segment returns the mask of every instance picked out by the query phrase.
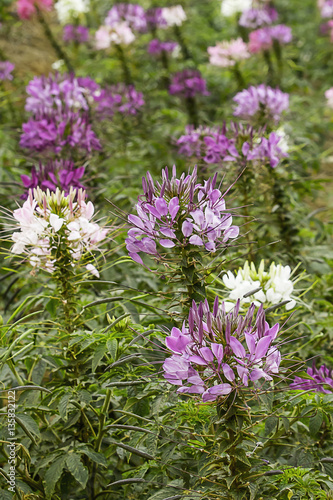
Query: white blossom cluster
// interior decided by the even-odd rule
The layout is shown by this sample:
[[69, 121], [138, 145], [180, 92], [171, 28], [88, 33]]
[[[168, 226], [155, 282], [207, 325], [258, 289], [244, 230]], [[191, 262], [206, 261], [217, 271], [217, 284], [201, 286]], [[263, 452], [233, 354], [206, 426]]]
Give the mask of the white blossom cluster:
[[252, 303], [259, 307], [262, 303], [267, 307], [277, 304], [287, 300], [290, 301], [286, 305], [286, 310], [290, 310], [295, 307], [296, 302], [293, 296], [293, 283], [290, 278], [291, 274], [291, 270], [289, 266], [276, 265], [273, 261], [268, 271], [264, 271], [264, 261], [262, 260], [257, 271], [254, 264], [246, 262], [243, 268], [239, 268], [235, 276], [230, 270], [223, 277], [223, 284], [230, 290], [229, 295], [225, 304], [226, 310], [229, 311], [233, 308], [237, 300], [240, 299], [240, 305]]
[[55, 9], [57, 13], [60, 24], [66, 24], [71, 22], [72, 20], [77, 18], [80, 14], [84, 14], [89, 12], [90, 6], [90, 0], [58, 0], [55, 5]]
[[167, 24], [167, 26], [181, 26], [183, 22], [187, 19], [186, 13], [181, 5], [175, 5], [177, 6], [163, 8], [162, 13], [162, 15]]
[[242, 12], [251, 8], [252, 6], [252, 0], [222, 0], [221, 11], [222, 15], [226, 17], [229, 17], [239, 12]]
[[[44, 192], [37, 188], [33, 193], [30, 189], [29, 196], [21, 208], [14, 210], [13, 217], [16, 223], [15, 228], [20, 230], [13, 232], [11, 237], [14, 242], [11, 252], [15, 254], [22, 254], [26, 255], [31, 265], [37, 270], [41, 268], [51, 273], [55, 271], [58, 251], [69, 250], [70, 258], [73, 266], [82, 259], [86, 257], [98, 248], [99, 243], [105, 240], [108, 230], [93, 222], [94, 206], [91, 201], [85, 202], [85, 191], [71, 189], [67, 196], [57, 188], [56, 193]], [[89, 262], [85, 268], [94, 275], [99, 276], [97, 269]]]

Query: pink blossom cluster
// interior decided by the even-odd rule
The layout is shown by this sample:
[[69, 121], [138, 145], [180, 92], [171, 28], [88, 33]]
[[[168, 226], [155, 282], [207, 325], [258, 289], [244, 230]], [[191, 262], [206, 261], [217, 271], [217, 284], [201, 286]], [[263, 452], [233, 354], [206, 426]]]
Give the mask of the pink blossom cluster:
[[30, 19], [37, 12], [36, 7], [41, 10], [50, 10], [53, 4], [53, 0], [18, 0], [16, 4], [17, 11], [18, 15], [21, 19]]
[[239, 227], [232, 225], [232, 214], [226, 210], [224, 196], [216, 186], [216, 175], [202, 184], [198, 183], [196, 167], [189, 175], [182, 174], [178, 179], [175, 166], [173, 167], [171, 179], [167, 167], [162, 172], [162, 184], [155, 185], [149, 171], [143, 181], [144, 196], [139, 196], [136, 208], [137, 215], [132, 214], [127, 217], [130, 227], [126, 241], [126, 246], [130, 256], [133, 260], [141, 264], [143, 263], [139, 253], [149, 254], [161, 260], [160, 249], [173, 249], [177, 252], [184, 248], [197, 247], [209, 252], [214, 252], [225, 245], [229, 240], [237, 237], [239, 233]]
[[248, 48], [251, 53], [255, 53], [268, 50], [273, 46], [274, 40], [280, 44], [285, 44], [290, 43], [292, 39], [292, 35], [291, 28], [285, 25], [281, 24], [280, 25], [270, 26], [266, 27], [253, 31], [249, 34], [249, 41]]
[[250, 56], [247, 45], [240, 37], [234, 40], [220, 42], [214, 47], [208, 47], [207, 51], [210, 57], [210, 64], [221, 67], [225, 67], [234, 66], [238, 62], [245, 59], [249, 58]]
[[[14, 210], [13, 217], [15, 225], [9, 229], [14, 230], [11, 236], [14, 244], [10, 251], [14, 254], [24, 255], [35, 270], [42, 269], [51, 273], [56, 269], [58, 248], [64, 248], [68, 251], [73, 266], [80, 261], [91, 261], [93, 252], [98, 250], [101, 242], [105, 240], [108, 230], [99, 226], [96, 222], [92, 221], [94, 213], [94, 206], [90, 201], [86, 202], [85, 191], [71, 189], [67, 196], [57, 188], [54, 193], [44, 192], [37, 188], [30, 191], [27, 199], [21, 208]], [[89, 262], [86, 266], [87, 270], [98, 277], [98, 270]]]
[[15, 67], [15, 65], [9, 61], [0, 61], [0, 81], [8, 80], [12, 80], [13, 79], [13, 75], [11, 74]]
[[166, 337], [166, 346], [173, 354], [164, 361], [163, 367], [165, 379], [171, 384], [178, 386], [177, 393], [199, 394], [204, 402], [213, 401], [226, 396], [235, 391], [247, 390], [256, 391], [260, 390], [259, 380], [272, 381], [274, 376], [278, 375], [281, 358], [281, 354], [276, 344], [276, 339], [279, 332], [279, 324], [270, 327], [265, 318], [265, 314], [262, 305], [254, 317], [255, 305], [251, 305], [245, 316], [239, 314], [239, 301], [232, 312], [226, 313], [223, 302], [220, 306], [217, 296], [214, 304], [213, 311], [210, 310], [207, 300], [197, 306], [194, 301], [186, 325], [184, 321], [182, 329], [172, 328], [170, 336]]

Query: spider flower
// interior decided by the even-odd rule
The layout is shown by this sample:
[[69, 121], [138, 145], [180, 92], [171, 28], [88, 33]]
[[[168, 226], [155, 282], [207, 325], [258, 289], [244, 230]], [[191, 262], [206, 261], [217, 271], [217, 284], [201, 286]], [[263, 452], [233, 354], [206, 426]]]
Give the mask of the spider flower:
[[13, 75], [11, 74], [15, 67], [15, 65], [8, 61], [0, 61], [0, 81], [8, 80], [12, 80], [13, 79]]
[[21, 175], [21, 179], [26, 192], [20, 198], [26, 200], [29, 194], [29, 190], [39, 187], [42, 191], [46, 192], [48, 190], [54, 193], [58, 188], [66, 194], [66, 196], [70, 193], [70, 188], [77, 189], [85, 189], [80, 180], [84, 174], [85, 168], [83, 167], [76, 168], [73, 162], [69, 160], [51, 160], [45, 165], [39, 163], [38, 167], [33, 167], [31, 171], [31, 176], [25, 175]]
[[270, 120], [276, 123], [280, 120], [282, 113], [289, 109], [289, 95], [282, 92], [279, 88], [274, 89], [264, 84], [262, 84], [256, 87], [252, 86], [238, 93], [233, 99], [237, 105], [234, 111], [234, 115], [246, 120], [260, 118], [265, 118], [265, 120]]
[[247, 44], [240, 38], [234, 40], [228, 41], [219, 42], [216, 46], [212, 47], [208, 47], [207, 51], [210, 57], [210, 64], [221, 67], [226, 67], [233, 66], [239, 61], [249, 58], [250, 54], [248, 50]]
[[177, 42], [170, 41], [166, 41], [164, 42], [157, 39], [152, 39], [154, 40], [151, 40], [148, 46], [148, 53], [150, 54], [159, 55], [163, 52], [169, 52], [171, 53], [175, 51], [179, 46]]
[[181, 136], [177, 141], [178, 153], [185, 156], [194, 156], [209, 164], [220, 164], [227, 161], [238, 162], [242, 165], [246, 162], [251, 161], [262, 164], [269, 163], [274, 169], [282, 158], [289, 156], [282, 148], [283, 136], [272, 132], [268, 137], [264, 136], [264, 130], [260, 129], [256, 130], [252, 127], [243, 127], [241, 124], [231, 123], [229, 129], [225, 125], [222, 127], [200, 127], [196, 129], [192, 126], [186, 126], [186, 134]]
[[68, 258], [73, 266], [77, 265], [81, 260], [86, 266], [87, 270], [98, 277], [98, 271], [91, 263], [95, 251], [99, 250], [99, 246], [106, 238], [108, 231], [92, 220], [94, 212], [94, 207], [91, 201], [86, 202], [86, 192], [80, 189], [76, 191], [71, 188], [68, 195], [58, 189], [54, 193], [44, 192], [39, 188], [30, 191], [27, 199], [23, 206], [13, 211], [14, 230], [11, 237], [14, 243], [11, 252], [18, 255], [24, 255], [35, 270], [42, 269], [51, 273], [57, 268], [59, 255], [63, 250], [67, 252]]
[[278, 14], [276, 10], [271, 7], [266, 6], [261, 9], [250, 9], [243, 11], [239, 21], [239, 25], [243, 27], [253, 29], [258, 28], [265, 25], [270, 25], [278, 19]]
[[165, 339], [166, 346], [173, 354], [164, 361], [163, 367], [165, 379], [172, 384], [178, 386], [177, 393], [199, 394], [204, 402], [211, 401], [224, 397], [234, 391], [250, 390], [256, 392], [260, 389], [259, 380], [266, 381], [272, 381], [274, 376], [278, 375], [281, 355], [276, 343], [276, 339], [279, 332], [279, 324], [270, 327], [265, 318], [265, 313], [261, 305], [255, 317], [255, 307], [253, 303], [244, 315], [239, 314], [239, 302], [232, 312], [226, 313], [223, 302], [220, 307], [217, 297], [212, 312], [207, 301], [201, 302], [198, 307], [194, 301], [188, 315], [187, 325], [184, 321], [182, 329], [173, 328], [170, 335]]
[[162, 13], [162, 15], [168, 27], [173, 26], [181, 26], [183, 23], [187, 18], [186, 14], [182, 6], [180, 5], [176, 5], [178, 6], [167, 7], [163, 8]]
[[162, 172], [162, 182], [155, 185], [149, 171], [143, 181], [144, 195], [140, 195], [136, 207], [137, 216], [132, 214], [127, 217], [131, 227], [126, 240], [126, 246], [130, 256], [133, 260], [141, 264], [143, 263], [139, 254], [143, 253], [151, 255], [160, 260], [162, 258], [159, 252], [165, 249], [173, 249], [176, 253], [185, 248], [197, 248], [207, 252], [213, 252], [226, 245], [229, 239], [237, 238], [239, 231], [238, 226], [232, 225], [232, 214], [226, 210], [224, 196], [216, 186], [216, 175], [202, 184], [197, 183], [197, 172], [195, 168], [192, 173], [187, 175], [183, 174], [177, 179], [175, 166], [173, 167], [171, 179], [167, 167]]
[[273, 45], [274, 41], [284, 44], [290, 43], [292, 39], [292, 35], [291, 28], [285, 25], [281, 24], [279, 25], [266, 27], [252, 31], [249, 35], [249, 41], [248, 48], [251, 53], [255, 53], [269, 50]]
[[131, 29], [126, 22], [120, 22], [111, 26], [102, 25], [96, 32], [95, 35], [95, 45], [96, 49], [100, 50], [107, 49], [113, 44], [126, 46], [130, 44], [135, 40], [135, 36]]
[[53, 4], [53, 0], [18, 0], [16, 4], [17, 12], [20, 19], [30, 19], [37, 12], [36, 7], [42, 10], [50, 10]]
[[63, 40], [68, 43], [69, 42], [84, 43], [88, 41], [89, 37], [89, 30], [87, 27], [83, 26], [77, 26], [70, 24], [68, 24], [64, 26], [63, 33]]
[[[305, 379], [301, 377], [296, 376], [294, 380], [290, 385], [290, 388], [296, 390], [310, 390], [314, 392], [320, 392], [324, 393], [329, 394], [333, 393], [333, 370], [323, 365], [319, 368], [316, 368], [314, 361], [312, 367], [307, 368], [307, 374], [313, 379]], [[327, 388], [330, 387], [330, 389]]]
[[170, 87], [169, 88], [169, 93], [172, 95], [178, 95], [184, 97], [189, 97], [194, 98], [197, 94], [206, 95], [210, 95], [206, 88], [206, 81], [202, 78], [201, 74], [198, 70], [186, 69], [173, 75]]
[[253, 263], [246, 262], [242, 268], [239, 268], [236, 274], [229, 271], [223, 276], [223, 283], [230, 291], [225, 303], [225, 306], [228, 311], [234, 307], [238, 300], [241, 307], [248, 304], [254, 303], [257, 308], [262, 304], [267, 307], [289, 300], [285, 307], [287, 311], [295, 307], [296, 302], [293, 296], [294, 284], [290, 278], [291, 274], [291, 270], [289, 266], [276, 265], [273, 261], [268, 271], [264, 271], [264, 262], [262, 259], [258, 271]]
[[223, 16], [228, 17], [232, 16], [238, 12], [242, 12], [251, 8], [252, 6], [252, 0], [222, 0], [221, 8], [221, 12]]
[[88, 13], [90, 9], [90, 0], [57, 0], [55, 7], [60, 24], [67, 24], [83, 15]]
[[148, 27], [152, 30], [154, 30], [157, 28], [165, 28], [167, 27], [167, 23], [164, 17], [163, 16], [163, 8], [151, 8], [147, 10], [146, 11], [146, 19]]
[[120, 3], [114, 5], [108, 13], [105, 21], [105, 25], [111, 27], [117, 26], [121, 23], [126, 23], [128, 27], [136, 31], [142, 32], [146, 31], [147, 25], [146, 15], [144, 9], [140, 5], [128, 3]]

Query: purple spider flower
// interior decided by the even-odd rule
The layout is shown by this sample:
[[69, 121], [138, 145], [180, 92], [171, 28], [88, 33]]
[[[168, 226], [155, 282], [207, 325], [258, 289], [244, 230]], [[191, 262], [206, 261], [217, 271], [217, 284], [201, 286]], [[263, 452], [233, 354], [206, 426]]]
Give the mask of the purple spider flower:
[[128, 26], [134, 30], [141, 32], [145, 32], [147, 29], [147, 24], [146, 15], [144, 9], [140, 5], [128, 3], [120, 3], [114, 5], [108, 13], [105, 21], [105, 25], [108, 26], [113, 27], [124, 21], [126, 22]]
[[165, 28], [167, 27], [167, 23], [164, 17], [163, 16], [163, 9], [161, 8], [151, 8], [147, 10], [146, 11], [146, 19], [148, 27], [153, 31], [157, 28]]
[[152, 39], [148, 46], [148, 53], [151, 54], [160, 55], [163, 51], [166, 52], [173, 52], [178, 46], [177, 42], [169, 41], [163, 42], [157, 39]]
[[12, 80], [13, 79], [13, 75], [10, 73], [14, 70], [15, 66], [14, 64], [8, 61], [0, 61], [0, 81], [8, 80]]
[[206, 81], [202, 78], [201, 74], [198, 70], [186, 69], [173, 75], [171, 84], [169, 88], [169, 93], [173, 95], [179, 95], [185, 97], [189, 97], [193, 98], [196, 94], [206, 95], [210, 95], [206, 88]]
[[[331, 368], [327, 368], [326, 365], [322, 365], [320, 368], [316, 368], [314, 361], [313, 366], [307, 369], [307, 374], [314, 380], [305, 379], [301, 377], [295, 377], [294, 381], [290, 385], [290, 389], [301, 390], [311, 390], [315, 392], [320, 392], [328, 394], [333, 393], [333, 371]], [[327, 389], [329, 386], [331, 390]]]
[[20, 147], [33, 150], [37, 152], [52, 151], [58, 155], [66, 146], [72, 148], [76, 147], [80, 150], [84, 150], [90, 153], [93, 149], [97, 150], [101, 150], [101, 145], [89, 123], [87, 117], [81, 116], [77, 113], [68, 113], [64, 114], [59, 114], [55, 120], [52, 116], [38, 119], [30, 118], [28, 122], [22, 124], [23, 132], [20, 139]]
[[186, 126], [186, 134], [181, 136], [177, 141], [178, 153], [185, 156], [195, 156], [208, 164], [212, 163], [219, 164], [229, 161], [238, 162], [243, 166], [248, 161], [254, 161], [262, 163], [269, 163], [274, 169], [281, 159], [289, 156], [286, 152], [282, 150], [279, 144], [282, 137], [272, 132], [268, 137], [264, 137], [265, 129], [256, 129], [250, 126], [245, 127], [241, 124], [237, 124], [232, 122], [228, 130], [225, 124], [221, 127], [200, 127], [196, 129], [192, 126]]
[[278, 375], [281, 358], [281, 354], [275, 342], [279, 332], [279, 324], [270, 327], [265, 318], [265, 314], [262, 305], [254, 317], [255, 306], [253, 303], [244, 316], [239, 314], [239, 300], [232, 312], [226, 313], [223, 302], [220, 307], [217, 296], [214, 304], [213, 311], [210, 310], [207, 300], [197, 305], [194, 301], [190, 309], [187, 324], [184, 322], [182, 329], [172, 328], [171, 335], [166, 337], [166, 346], [172, 353], [171, 357], [167, 358], [163, 365], [164, 377], [169, 383], [178, 386], [177, 393], [200, 394], [204, 402], [211, 401], [228, 396], [232, 391], [251, 390], [255, 392], [261, 389], [258, 380], [272, 381], [274, 376]]
[[85, 43], [88, 41], [89, 37], [89, 30], [87, 27], [83, 26], [77, 26], [69, 24], [64, 26], [63, 31], [63, 38], [64, 42], [68, 42]]
[[[59, 154], [65, 146], [73, 147], [90, 152], [94, 149], [101, 149], [101, 146], [92, 128], [89, 118], [89, 100], [93, 99], [90, 79], [77, 79], [72, 75], [56, 75], [47, 77], [35, 77], [27, 86], [28, 97], [26, 101], [25, 109], [34, 115], [28, 121], [22, 125], [23, 131], [20, 142], [21, 147], [30, 149], [40, 152], [47, 150]], [[82, 86], [85, 82], [87, 87]]]
[[291, 28], [283, 24], [279, 24], [279, 25], [272, 26], [268, 29], [270, 29], [270, 34], [273, 40], [277, 40], [280, 44], [286, 44], [291, 42], [292, 40], [292, 33]]
[[276, 41], [280, 44], [285, 44], [290, 43], [292, 39], [292, 35], [291, 28], [285, 25], [281, 24], [280, 25], [272, 26], [265, 27], [254, 31], [249, 34], [249, 45], [248, 45], [250, 53], [255, 53], [268, 50], [273, 46], [274, 41]]
[[142, 93], [137, 91], [133, 85], [126, 86], [125, 84], [119, 84], [100, 91], [94, 98], [97, 104], [96, 111], [99, 116], [106, 118], [112, 116], [116, 113], [119, 113], [129, 115], [136, 115], [145, 103]]
[[252, 86], [236, 94], [236, 96], [232, 99], [236, 102], [237, 106], [234, 111], [233, 115], [248, 120], [263, 117], [267, 120], [271, 120], [276, 123], [280, 121], [281, 114], [289, 108], [289, 95], [282, 92], [279, 88], [274, 89], [264, 84], [262, 84], [256, 87]]
[[31, 171], [31, 178], [27, 175], [21, 175], [21, 179], [26, 192], [20, 198], [25, 200], [28, 198], [29, 190], [32, 190], [38, 186], [43, 191], [48, 191], [55, 192], [57, 188], [64, 192], [66, 196], [70, 193], [70, 188], [85, 190], [85, 187], [81, 184], [80, 180], [84, 174], [85, 169], [83, 166], [76, 169], [73, 162], [69, 160], [64, 160], [51, 160], [45, 165], [39, 163], [38, 167], [33, 167]]
[[183, 174], [178, 179], [176, 175], [176, 168], [173, 167], [171, 179], [167, 168], [162, 171], [162, 184], [155, 185], [149, 171], [143, 181], [144, 195], [139, 196], [136, 208], [137, 215], [129, 215], [128, 220], [131, 226], [126, 241], [126, 246], [130, 256], [133, 260], [141, 264], [143, 263], [139, 253], [143, 253], [151, 255], [158, 259], [162, 258], [159, 252], [161, 250], [174, 248], [177, 253], [181, 248], [194, 247], [202, 247], [203, 251], [213, 252], [226, 245], [229, 239], [237, 238], [240, 229], [232, 224], [232, 215], [226, 209], [224, 197], [220, 190], [216, 188], [216, 175], [200, 185], [197, 181], [197, 172], [196, 168], [188, 175]]
[[270, 25], [278, 19], [278, 15], [277, 11], [273, 8], [268, 6], [262, 9], [250, 9], [243, 11], [239, 21], [239, 25], [243, 27], [253, 29], [266, 25]]

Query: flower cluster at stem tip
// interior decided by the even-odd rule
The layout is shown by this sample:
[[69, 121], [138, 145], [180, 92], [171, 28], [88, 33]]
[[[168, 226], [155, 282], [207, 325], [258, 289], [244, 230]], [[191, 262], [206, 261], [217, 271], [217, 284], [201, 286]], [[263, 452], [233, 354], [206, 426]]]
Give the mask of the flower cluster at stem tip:
[[155, 185], [149, 171], [143, 181], [144, 196], [139, 196], [136, 207], [137, 215], [129, 214], [128, 219], [131, 226], [126, 241], [127, 250], [132, 259], [140, 264], [144, 263], [138, 253], [148, 254], [162, 260], [158, 247], [180, 251], [187, 248], [196, 248], [209, 252], [213, 252], [226, 245], [229, 239], [237, 238], [239, 231], [238, 226], [232, 225], [232, 214], [227, 212], [224, 197], [220, 190], [216, 188], [216, 181], [217, 175], [201, 184], [197, 182], [197, 172], [196, 168], [188, 175], [183, 174], [177, 179], [175, 165], [170, 178], [168, 168], [162, 171], [162, 183]]
[[216, 296], [212, 313], [207, 301], [201, 302], [198, 307], [194, 301], [188, 315], [188, 322], [183, 324], [182, 330], [175, 327], [171, 330], [171, 335], [165, 338], [166, 347], [172, 352], [172, 356], [167, 358], [163, 363], [164, 376], [169, 383], [178, 386], [178, 393], [200, 394], [204, 402], [211, 401], [224, 397], [234, 391], [238, 392], [244, 390], [256, 392], [261, 389], [259, 380], [272, 382], [274, 376], [278, 375], [281, 358], [281, 354], [275, 342], [279, 331], [279, 324], [270, 327], [265, 318], [265, 313], [261, 305], [255, 317], [255, 304], [251, 305], [244, 316], [239, 314], [239, 301], [232, 312], [226, 313], [223, 302], [220, 306]]
[[67, 196], [57, 188], [54, 193], [44, 192], [39, 188], [29, 191], [29, 195], [22, 207], [13, 211], [13, 218], [15, 223], [14, 228], [19, 230], [12, 233], [11, 238], [14, 242], [11, 253], [26, 256], [30, 264], [35, 270], [42, 269], [53, 274], [59, 262], [59, 255], [63, 251], [67, 254], [67, 259], [74, 268], [79, 262], [83, 261], [87, 270], [98, 277], [99, 273], [94, 265], [90, 262], [93, 258], [93, 252], [99, 250], [99, 246], [106, 238], [109, 230], [92, 221], [94, 213], [94, 206], [91, 201], [85, 202], [86, 195], [84, 191], [71, 189]]

